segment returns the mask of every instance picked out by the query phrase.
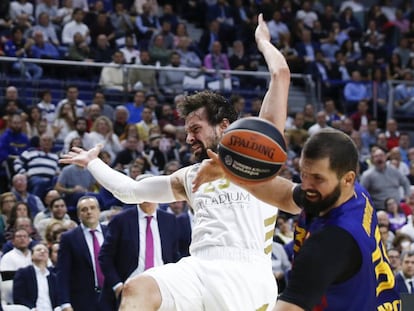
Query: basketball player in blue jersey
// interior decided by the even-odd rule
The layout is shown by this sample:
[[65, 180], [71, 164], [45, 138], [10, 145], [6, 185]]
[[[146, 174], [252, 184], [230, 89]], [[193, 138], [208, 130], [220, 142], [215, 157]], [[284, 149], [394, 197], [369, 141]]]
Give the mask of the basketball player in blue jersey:
[[[281, 177], [276, 177], [270, 181], [258, 184], [243, 184], [224, 172], [221, 168], [217, 154], [209, 150], [208, 154], [211, 159], [203, 162], [193, 183], [193, 190], [197, 191], [200, 185], [224, 177], [247, 190], [257, 198], [285, 210], [303, 208], [295, 231], [294, 251], [295, 255], [293, 265], [286, 288], [279, 298], [273, 311], [301, 311], [305, 310], [344, 311], [399, 311], [402, 303], [397, 292], [394, 277], [386, 255], [384, 246], [381, 241], [376, 215], [370, 196], [366, 190], [356, 182], [358, 167], [358, 152], [351, 138], [345, 133], [331, 129], [322, 131], [310, 137], [304, 145], [300, 160], [301, 184], [295, 184]], [[285, 103], [273, 101], [273, 108], [268, 108], [269, 116], [286, 110]]]
[[[105, 165], [97, 156], [101, 147], [97, 146], [87, 152], [77, 147], [62, 158], [61, 163], [74, 163], [88, 168], [98, 182], [125, 203], [135, 203], [146, 202], [163, 203], [186, 200], [194, 210], [194, 223], [190, 250], [191, 256], [181, 259], [178, 263], [165, 265], [148, 270], [126, 282], [123, 288], [120, 310], [178, 310], [187, 311], [208, 310], [213, 311], [222, 310], [235, 311], [272, 310], [276, 300], [277, 290], [276, 282], [271, 269], [271, 245], [277, 213], [276, 208], [258, 200], [250, 193], [223, 178], [201, 185], [197, 191], [192, 192], [192, 183], [199, 166], [198, 164], [183, 168], [170, 175], [147, 178], [137, 182]], [[187, 97], [178, 108], [186, 121], [187, 140], [195, 157], [200, 161], [207, 158], [206, 150], [210, 148], [215, 149], [224, 131], [237, 117], [235, 110], [223, 97], [214, 93], [205, 91]], [[268, 29], [260, 14], [256, 35], [257, 44], [267, 63], [271, 77], [268, 90], [263, 101], [261, 115], [264, 119], [272, 113], [270, 100], [287, 102], [290, 79], [290, 72], [283, 55], [271, 44]], [[279, 130], [283, 132], [286, 115], [286, 109], [275, 116]], [[285, 210], [291, 213], [300, 212], [299, 208], [292, 205], [291, 209]]]

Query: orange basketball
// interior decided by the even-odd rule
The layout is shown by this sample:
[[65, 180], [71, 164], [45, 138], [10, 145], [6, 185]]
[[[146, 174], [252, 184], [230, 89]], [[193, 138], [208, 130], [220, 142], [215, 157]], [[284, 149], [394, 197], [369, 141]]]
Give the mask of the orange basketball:
[[248, 117], [236, 121], [227, 128], [219, 144], [218, 153], [221, 163], [226, 172], [231, 175], [244, 182], [261, 182], [272, 178], [277, 174], [287, 158], [285, 142], [283, 136], [275, 126], [268, 121], [255, 117]]

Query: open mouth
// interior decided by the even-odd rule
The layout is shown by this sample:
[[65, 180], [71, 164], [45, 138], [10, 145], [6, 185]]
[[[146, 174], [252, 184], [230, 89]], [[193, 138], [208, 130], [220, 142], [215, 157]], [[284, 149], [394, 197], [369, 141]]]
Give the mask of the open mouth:
[[311, 191], [307, 191], [305, 192], [306, 198], [310, 201], [314, 201], [318, 199], [319, 198], [319, 194], [316, 192]]

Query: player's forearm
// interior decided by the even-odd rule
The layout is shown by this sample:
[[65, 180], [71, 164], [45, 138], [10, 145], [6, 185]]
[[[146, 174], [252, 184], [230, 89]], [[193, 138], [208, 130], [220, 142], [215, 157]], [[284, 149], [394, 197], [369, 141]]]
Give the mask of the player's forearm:
[[111, 168], [99, 159], [94, 159], [88, 163], [87, 167], [97, 181], [117, 198], [123, 202], [129, 204], [135, 204], [144, 202], [165, 203], [176, 201], [172, 189], [169, 176], [156, 176], [144, 179], [138, 182], [123, 174]]
[[264, 56], [267, 63], [271, 78], [268, 90], [264, 98], [259, 117], [267, 120], [275, 125], [281, 133], [283, 133], [287, 115], [287, 107], [290, 79], [290, 70], [283, 55], [268, 41], [264, 40], [258, 41], [258, 45]]

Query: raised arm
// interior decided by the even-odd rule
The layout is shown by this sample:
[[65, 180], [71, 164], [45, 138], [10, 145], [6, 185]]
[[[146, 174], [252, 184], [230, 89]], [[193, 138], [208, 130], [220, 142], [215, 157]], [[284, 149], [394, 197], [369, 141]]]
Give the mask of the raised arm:
[[267, 120], [274, 124], [279, 131], [283, 134], [287, 115], [287, 108], [290, 79], [290, 71], [285, 59], [281, 52], [270, 42], [270, 34], [267, 26], [263, 19], [263, 15], [261, 13], [258, 18], [258, 24], [255, 33], [256, 42], [259, 50], [264, 56], [270, 75], [270, 81], [268, 90], [265, 95], [260, 112], [259, 117]]
[[129, 204], [135, 204], [145, 202], [162, 203], [166, 203], [183, 200], [187, 200], [184, 188], [184, 177], [186, 168], [181, 169], [169, 176], [156, 176], [137, 181], [111, 168], [97, 157], [103, 145], [98, 145], [88, 151], [78, 148], [73, 148], [69, 153], [62, 156], [60, 163], [71, 164], [76, 164], [87, 168], [98, 182], [109, 191], [117, 198], [123, 202]]
[[[270, 36], [268, 28], [261, 13], [258, 19], [258, 25], [256, 29], [255, 35], [258, 48], [262, 53], [266, 61], [271, 78], [268, 90], [264, 98], [259, 117], [267, 120], [274, 124], [283, 135], [287, 113], [287, 104], [290, 81], [290, 70], [283, 55], [270, 43]], [[301, 212], [294, 202], [292, 195], [294, 184], [289, 180], [279, 177], [263, 183], [241, 183], [229, 175], [225, 177], [234, 183], [244, 188], [261, 200], [290, 213], [295, 214]], [[225, 176], [225, 173], [220, 164], [218, 155], [208, 149], [210, 159], [203, 162], [193, 182], [193, 192], [202, 184]]]

